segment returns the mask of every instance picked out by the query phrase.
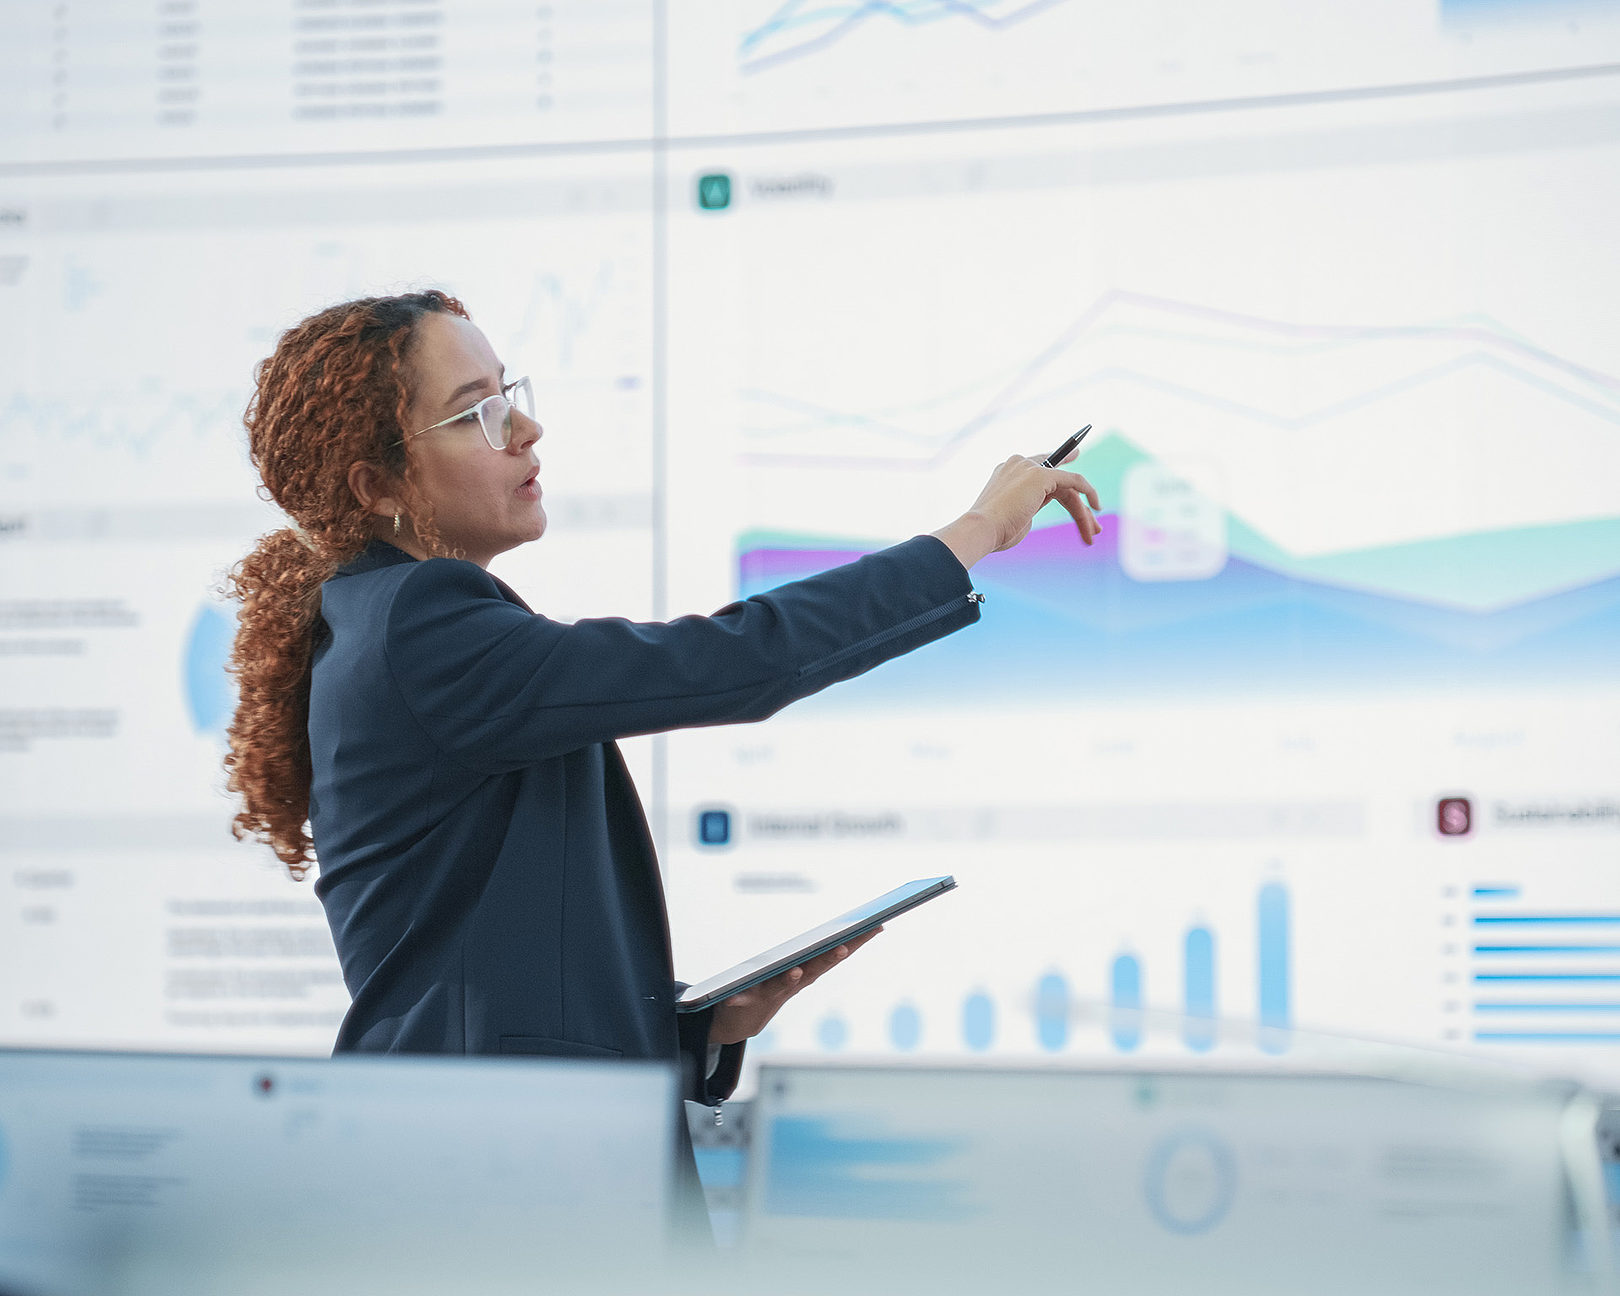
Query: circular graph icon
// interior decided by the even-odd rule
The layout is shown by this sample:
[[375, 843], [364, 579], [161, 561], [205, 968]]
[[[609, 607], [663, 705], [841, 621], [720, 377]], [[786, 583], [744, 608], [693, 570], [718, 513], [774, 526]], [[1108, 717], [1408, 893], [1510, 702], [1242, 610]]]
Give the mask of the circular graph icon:
[[1174, 1132], [1159, 1142], [1149, 1155], [1144, 1176], [1144, 1190], [1150, 1213], [1169, 1231], [1183, 1235], [1196, 1235], [1213, 1229], [1226, 1215], [1234, 1199], [1237, 1179], [1235, 1158], [1229, 1146], [1215, 1134], [1203, 1130], [1187, 1129]]
[[193, 728], [200, 734], [223, 736], [236, 701], [234, 685], [226, 670], [235, 632], [235, 621], [218, 604], [206, 603], [201, 606], [191, 626], [185, 649], [184, 676], [186, 700]]

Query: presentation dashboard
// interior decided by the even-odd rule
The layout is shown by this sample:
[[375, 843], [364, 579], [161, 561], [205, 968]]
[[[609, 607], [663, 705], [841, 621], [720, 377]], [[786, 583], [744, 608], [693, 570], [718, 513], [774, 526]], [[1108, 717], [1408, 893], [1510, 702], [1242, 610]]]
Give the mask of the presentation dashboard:
[[1608, 246], [1620, 195], [1620, 17], [1612, 5], [1504, 0], [1158, 1], [1108, 10], [1076, 0], [505, 3], [175, 0], [141, 10], [95, 2], [0, 17], [0, 1041], [322, 1054], [348, 1002], [320, 906], [259, 844], [234, 842], [222, 759], [231, 711], [229, 567], [282, 518], [260, 494], [241, 423], [257, 364], [292, 323], [336, 300], [435, 286], [461, 297], [511, 372], [534, 380], [548, 533], [493, 567], [549, 617], [704, 613], [950, 522], [1009, 454], [1040, 455], [1091, 422], [1075, 468], [1099, 491], [1103, 534], [1089, 549], [1054, 505], [1023, 543], [974, 567], [980, 623], [752, 726], [690, 730], [626, 744], [661, 854], [680, 977], [699, 979], [908, 878], [955, 874], [961, 894], [898, 925], [782, 1011], [751, 1056], [1287, 1057], [1298, 1032], [1465, 1049], [1537, 1067], [1620, 1078], [1620, 502], [1620, 270]]

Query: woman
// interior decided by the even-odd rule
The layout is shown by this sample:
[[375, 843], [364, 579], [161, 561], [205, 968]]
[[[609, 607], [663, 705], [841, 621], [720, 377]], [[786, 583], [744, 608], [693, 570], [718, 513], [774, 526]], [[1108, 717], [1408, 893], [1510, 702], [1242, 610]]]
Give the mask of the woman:
[[534, 614], [485, 568], [496, 555], [541, 537], [546, 527], [528, 382], [509, 383], [489, 344], [454, 298], [432, 292], [335, 305], [289, 330], [260, 369], [245, 420], [263, 487], [297, 525], [266, 536], [232, 575], [242, 609], [232, 663], [241, 691], [226, 766], [245, 803], [234, 832], [267, 840], [296, 879], [320, 856], [316, 892], [325, 907], [352, 1000], [336, 1050], [689, 1059], [689, 1097], [716, 1102], [734, 1087], [744, 1040], [760, 1031], [785, 1000], [848, 953], [850, 946], [699, 1014], [677, 1015], [663, 895], [644, 816], [613, 740], [678, 727], [762, 719], [787, 703], [977, 620], [980, 611], [965, 570], [988, 553], [1018, 543], [1047, 499], [1059, 499], [1091, 543], [1096, 495], [1082, 477], [1015, 457], [997, 469], [972, 509], [939, 531], [707, 616], [650, 625], [605, 618], [564, 625]]

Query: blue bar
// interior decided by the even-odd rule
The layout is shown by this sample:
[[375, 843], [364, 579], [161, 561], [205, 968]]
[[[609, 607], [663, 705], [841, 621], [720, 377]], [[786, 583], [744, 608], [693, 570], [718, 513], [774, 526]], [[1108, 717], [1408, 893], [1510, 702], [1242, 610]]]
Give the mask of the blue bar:
[[834, 1014], [825, 1018], [817, 1025], [817, 1040], [823, 1048], [829, 1051], [836, 1051], [844, 1047], [848, 1040], [849, 1030], [847, 1023], [840, 1017]]
[[1620, 1043], [1620, 1031], [1602, 1032], [1524, 1032], [1502, 1031], [1475, 1031], [1473, 1038], [1477, 1041], [1487, 1041], [1533, 1043]]
[[1120, 1051], [1132, 1051], [1141, 1044], [1143, 1021], [1142, 1009], [1143, 999], [1142, 969], [1139, 961], [1134, 955], [1120, 954], [1113, 961], [1111, 971], [1112, 1011], [1110, 1017], [1113, 1042]]
[[1588, 914], [1580, 915], [1536, 914], [1489, 915], [1476, 914], [1473, 918], [1475, 925], [1496, 924], [1569, 925], [1620, 925], [1620, 915], [1605, 914], [1601, 915]]
[[1620, 944], [1474, 944], [1474, 953], [1487, 954], [1610, 953], [1620, 953]]
[[1520, 888], [1516, 886], [1476, 886], [1472, 888], [1472, 895], [1477, 899], [1498, 899], [1515, 898], [1520, 895]]
[[921, 1039], [922, 1023], [920, 1013], [914, 1005], [909, 1002], [898, 1004], [892, 1011], [889, 1023], [890, 1038], [895, 1048], [901, 1051], [910, 1051], [916, 1048]]
[[1473, 978], [1475, 982], [1566, 982], [1589, 983], [1620, 983], [1620, 973], [1476, 973]]
[[1276, 1053], [1287, 1048], [1286, 1036], [1291, 1026], [1290, 995], [1290, 920], [1288, 891], [1282, 883], [1273, 881], [1262, 885], [1258, 897], [1258, 972], [1259, 1044], [1264, 1051]]
[[964, 1041], [968, 1048], [977, 1052], [987, 1051], [994, 1039], [994, 1005], [988, 995], [981, 992], [976, 992], [965, 998], [962, 1015], [962, 1028]]
[[1620, 1013], [1620, 1001], [1591, 1001], [1551, 1002], [1486, 1000], [1475, 1002], [1473, 1006], [1476, 1011], [1559, 1012], [1579, 1012]]
[[1052, 973], [1041, 978], [1036, 991], [1036, 1027], [1037, 1039], [1042, 1048], [1050, 1052], [1061, 1050], [1067, 1042], [1069, 1034], [1070, 1000], [1068, 984], [1062, 974]]
[[1216, 1041], [1215, 1010], [1215, 944], [1213, 934], [1206, 926], [1194, 926], [1187, 931], [1184, 944], [1184, 1041], [1188, 1048], [1196, 1052], [1210, 1051]]

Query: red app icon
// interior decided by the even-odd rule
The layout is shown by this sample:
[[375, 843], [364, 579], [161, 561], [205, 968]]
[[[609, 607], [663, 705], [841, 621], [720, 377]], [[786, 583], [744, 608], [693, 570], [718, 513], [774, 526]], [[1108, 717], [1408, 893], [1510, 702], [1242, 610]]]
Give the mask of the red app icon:
[[1448, 797], [1439, 799], [1437, 805], [1436, 820], [1439, 833], [1444, 836], [1464, 836], [1470, 834], [1472, 827], [1472, 809], [1470, 799], [1465, 797]]

